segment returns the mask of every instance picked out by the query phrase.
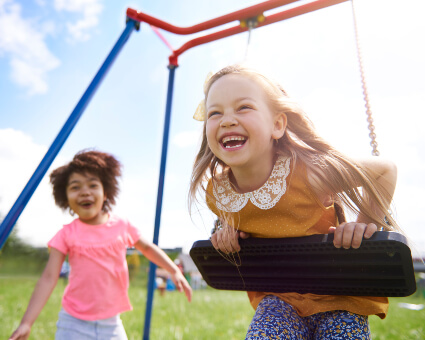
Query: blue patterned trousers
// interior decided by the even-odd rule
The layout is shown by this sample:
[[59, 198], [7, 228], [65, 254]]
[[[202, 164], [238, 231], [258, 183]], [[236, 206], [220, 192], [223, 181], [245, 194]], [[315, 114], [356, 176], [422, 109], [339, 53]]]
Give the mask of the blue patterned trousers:
[[256, 311], [247, 333], [246, 340], [261, 339], [313, 340], [332, 339], [353, 339], [370, 340], [370, 335], [368, 317], [340, 310], [319, 313], [304, 317], [299, 316], [292, 306], [275, 296], [269, 295], [264, 298], [257, 307]]

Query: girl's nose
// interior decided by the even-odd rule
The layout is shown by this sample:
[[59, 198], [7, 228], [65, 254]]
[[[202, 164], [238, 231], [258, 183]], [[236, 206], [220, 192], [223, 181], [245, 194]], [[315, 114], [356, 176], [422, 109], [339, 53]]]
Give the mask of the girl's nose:
[[222, 127], [229, 127], [238, 125], [238, 122], [236, 118], [233, 114], [224, 114], [221, 120], [220, 125]]
[[83, 195], [88, 195], [89, 193], [89, 188], [85, 186], [84, 185], [81, 189], [80, 194]]

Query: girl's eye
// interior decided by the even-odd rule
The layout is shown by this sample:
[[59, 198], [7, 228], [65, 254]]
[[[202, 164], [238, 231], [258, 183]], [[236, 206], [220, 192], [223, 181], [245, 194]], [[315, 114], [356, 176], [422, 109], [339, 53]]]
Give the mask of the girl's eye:
[[239, 111], [252, 109], [252, 107], [248, 105], [241, 105], [241, 108], [240, 106]]
[[208, 113], [208, 118], [212, 117], [212, 116], [220, 114], [218, 111], [213, 111]]
[[72, 186], [68, 189], [74, 191], [79, 189], [79, 187], [77, 186]]

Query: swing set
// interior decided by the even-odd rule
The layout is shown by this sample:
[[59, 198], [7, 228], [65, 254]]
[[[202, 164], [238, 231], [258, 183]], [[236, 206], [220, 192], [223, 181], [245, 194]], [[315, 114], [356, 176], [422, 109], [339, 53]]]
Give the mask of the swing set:
[[[212, 246], [210, 241], [198, 241], [192, 246], [191, 255], [207, 283], [218, 289], [275, 291], [279, 292], [290, 291], [309, 292], [321, 294], [365, 295], [382, 296], [408, 296], [416, 290], [411, 254], [404, 236], [390, 232], [378, 232], [369, 240], [364, 240], [359, 250], [342, 250], [348, 256], [342, 256], [341, 250], [332, 247], [332, 235], [315, 235], [307, 237], [288, 239], [253, 239], [241, 240], [241, 250], [240, 254], [243, 265], [237, 268], [223, 259]], [[169, 73], [156, 208], [153, 243], [158, 244], [167, 154], [175, 71], [178, 66], [178, 57], [191, 48], [244, 32], [249, 32], [249, 37], [253, 29], [258, 28], [347, 1], [349, 0], [313, 0], [306, 3], [299, 0], [270, 0], [188, 27], [178, 27], [139, 11], [128, 8], [125, 28], [86, 90], [0, 226], [0, 249], [2, 248], [17, 221], [39, 184], [88, 105], [93, 96], [133, 31], [140, 29], [140, 23], [147, 23], [173, 52], [169, 57]], [[378, 156], [376, 137], [369, 103], [360, 50], [353, 0], [352, 4], [359, 62], [369, 131], [373, 155]], [[234, 26], [201, 36], [188, 41], [177, 49], [173, 49], [161, 34], [159, 29], [180, 35], [188, 35], [204, 31], [236, 21], [240, 22]], [[149, 339], [153, 299], [156, 265], [150, 263], [147, 298], [143, 339]], [[259, 278], [255, 262], [262, 256], [272, 259], [268, 268], [263, 267]], [[283, 11], [268, 15], [263, 13], [286, 5]], [[294, 253], [299, 260], [295, 266], [292, 257]], [[313, 267], [319, 267], [321, 274], [312, 271]], [[349, 275], [353, 270], [358, 274], [354, 277]], [[268, 280], [272, 285], [264, 285]], [[298, 6], [290, 7], [298, 2]], [[289, 282], [284, 286], [283, 281]]]

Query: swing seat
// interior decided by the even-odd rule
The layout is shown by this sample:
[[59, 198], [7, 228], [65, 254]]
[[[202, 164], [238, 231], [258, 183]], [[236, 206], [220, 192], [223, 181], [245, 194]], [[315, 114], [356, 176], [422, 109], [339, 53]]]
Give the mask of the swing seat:
[[416, 284], [411, 253], [404, 236], [396, 232], [378, 231], [369, 239], [363, 239], [360, 249], [338, 249], [333, 246], [333, 234], [307, 236], [303, 237], [272, 239], [256, 238], [240, 239], [241, 252], [230, 255], [226, 255], [215, 250], [210, 240], [195, 241], [190, 251], [190, 255], [207, 284], [214, 288], [223, 290], [258, 291], [281, 293], [290, 292], [331, 295], [391, 297], [409, 296], [416, 291]]

